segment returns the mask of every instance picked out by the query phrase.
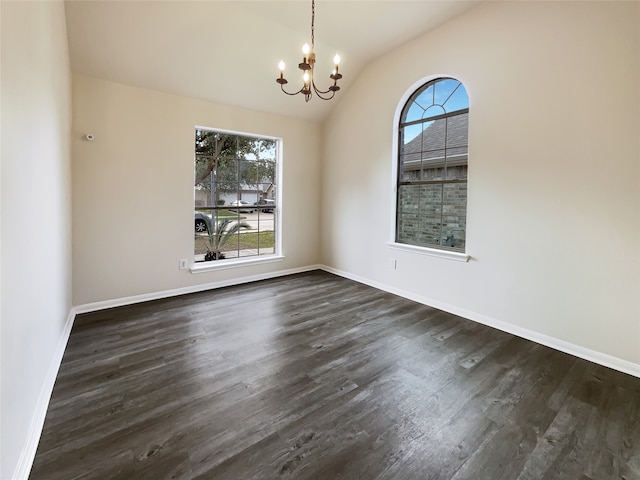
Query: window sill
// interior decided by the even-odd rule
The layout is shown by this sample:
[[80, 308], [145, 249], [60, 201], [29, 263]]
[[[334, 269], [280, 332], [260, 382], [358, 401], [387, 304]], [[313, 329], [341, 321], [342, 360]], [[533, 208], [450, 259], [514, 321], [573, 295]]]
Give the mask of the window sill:
[[393, 249], [435, 257], [450, 260], [462, 262], [469, 262], [470, 256], [465, 253], [451, 251], [410, 245], [393, 242], [389, 242], [388, 246]]
[[190, 270], [192, 274], [206, 273], [207, 272], [249, 266], [283, 261], [285, 257], [281, 255], [272, 255], [266, 256], [266, 255], [259, 258], [254, 258], [221, 260], [206, 262], [200, 262], [192, 266]]

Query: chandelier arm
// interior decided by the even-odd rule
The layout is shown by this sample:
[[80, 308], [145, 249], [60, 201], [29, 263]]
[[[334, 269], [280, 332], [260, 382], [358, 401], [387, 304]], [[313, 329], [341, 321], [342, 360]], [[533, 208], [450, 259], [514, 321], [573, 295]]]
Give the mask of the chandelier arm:
[[281, 83], [281, 88], [282, 92], [283, 92], [288, 95], [293, 96], [300, 94], [303, 91], [304, 87], [297, 91], [292, 93], [288, 92], [284, 89], [284, 85], [282, 84]]
[[[321, 92], [315, 89], [314, 88], [317, 97], [323, 100], [330, 100], [334, 97], [335, 93], [335, 91], [334, 91]], [[326, 97], [322, 95], [329, 93], [330, 92], [331, 92], [331, 95]]]
[[320, 96], [320, 94], [328, 94], [332, 91], [335, 95], [335, 91], [331, 90], [331, 88], [330, 88], [325, 91], [321, 90], [316, 86], [314, 82], [312, 84], [313, 89], [318, 96]]

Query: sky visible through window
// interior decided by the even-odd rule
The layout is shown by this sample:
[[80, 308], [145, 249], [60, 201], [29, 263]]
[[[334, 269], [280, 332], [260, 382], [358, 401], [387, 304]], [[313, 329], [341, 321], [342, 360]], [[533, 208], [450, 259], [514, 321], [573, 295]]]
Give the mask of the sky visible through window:
[[[452, 79], [445, 79], [431, 84], [415, 96], [401, 123], [407, 123], [430, 118], [468, 108], [469, 104], [468, 96], [464, 87], [459, 81]], [[409, 142], [419, 135], [430, 126], [433, 122], [427, 121], [420, 123], [403, 127], [403, 140], [405, 144]]]

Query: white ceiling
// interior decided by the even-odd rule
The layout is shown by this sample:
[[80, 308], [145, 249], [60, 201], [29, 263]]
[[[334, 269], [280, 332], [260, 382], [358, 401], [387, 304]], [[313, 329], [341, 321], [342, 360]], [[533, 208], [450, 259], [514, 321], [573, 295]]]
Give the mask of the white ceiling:
[[[73, 0], [65, 2], [72, 71], [79, 73], [137, 86], [314, 121], [322, 121], [338, 98], [328, 103], [315, 98], [306, 104], [302, 96], [290, 97], [281, 93], [275, 80], [278, 75], [277, 63], [283, 59], [287, 65], [286, 76], [291, 90], [300, 89], [301, 75], [296, 65], [302, 60], [301, 45], [310, 41], [311, 0], [268, 1], [186, 1], [95, 1]], [[317, 0], [315, 10], [316, 82], [320, 88], [328, 88], [333, 56], [338, 52], [342, 58], [340, 69], [344, 76], [339, 85], [346, 91], [364, 67], [375, 58], [471, 8], [478, 1], [358, 0]]]

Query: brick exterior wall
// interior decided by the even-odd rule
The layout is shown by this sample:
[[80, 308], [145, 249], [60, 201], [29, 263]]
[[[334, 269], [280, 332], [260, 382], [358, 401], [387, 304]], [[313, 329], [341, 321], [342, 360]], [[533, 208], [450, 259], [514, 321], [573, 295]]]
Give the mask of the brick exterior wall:
[[[403, 185], [399, 186], [398, 195], [397, 242], [426, 246], [444, 246], [464, 250], [465, 244], [467, 193], [467, 182], [458, 183]], [[448, 176], [466, 178], [466, 166], [453, 167], [458, 170], [457, 175], [450, 171]]]

